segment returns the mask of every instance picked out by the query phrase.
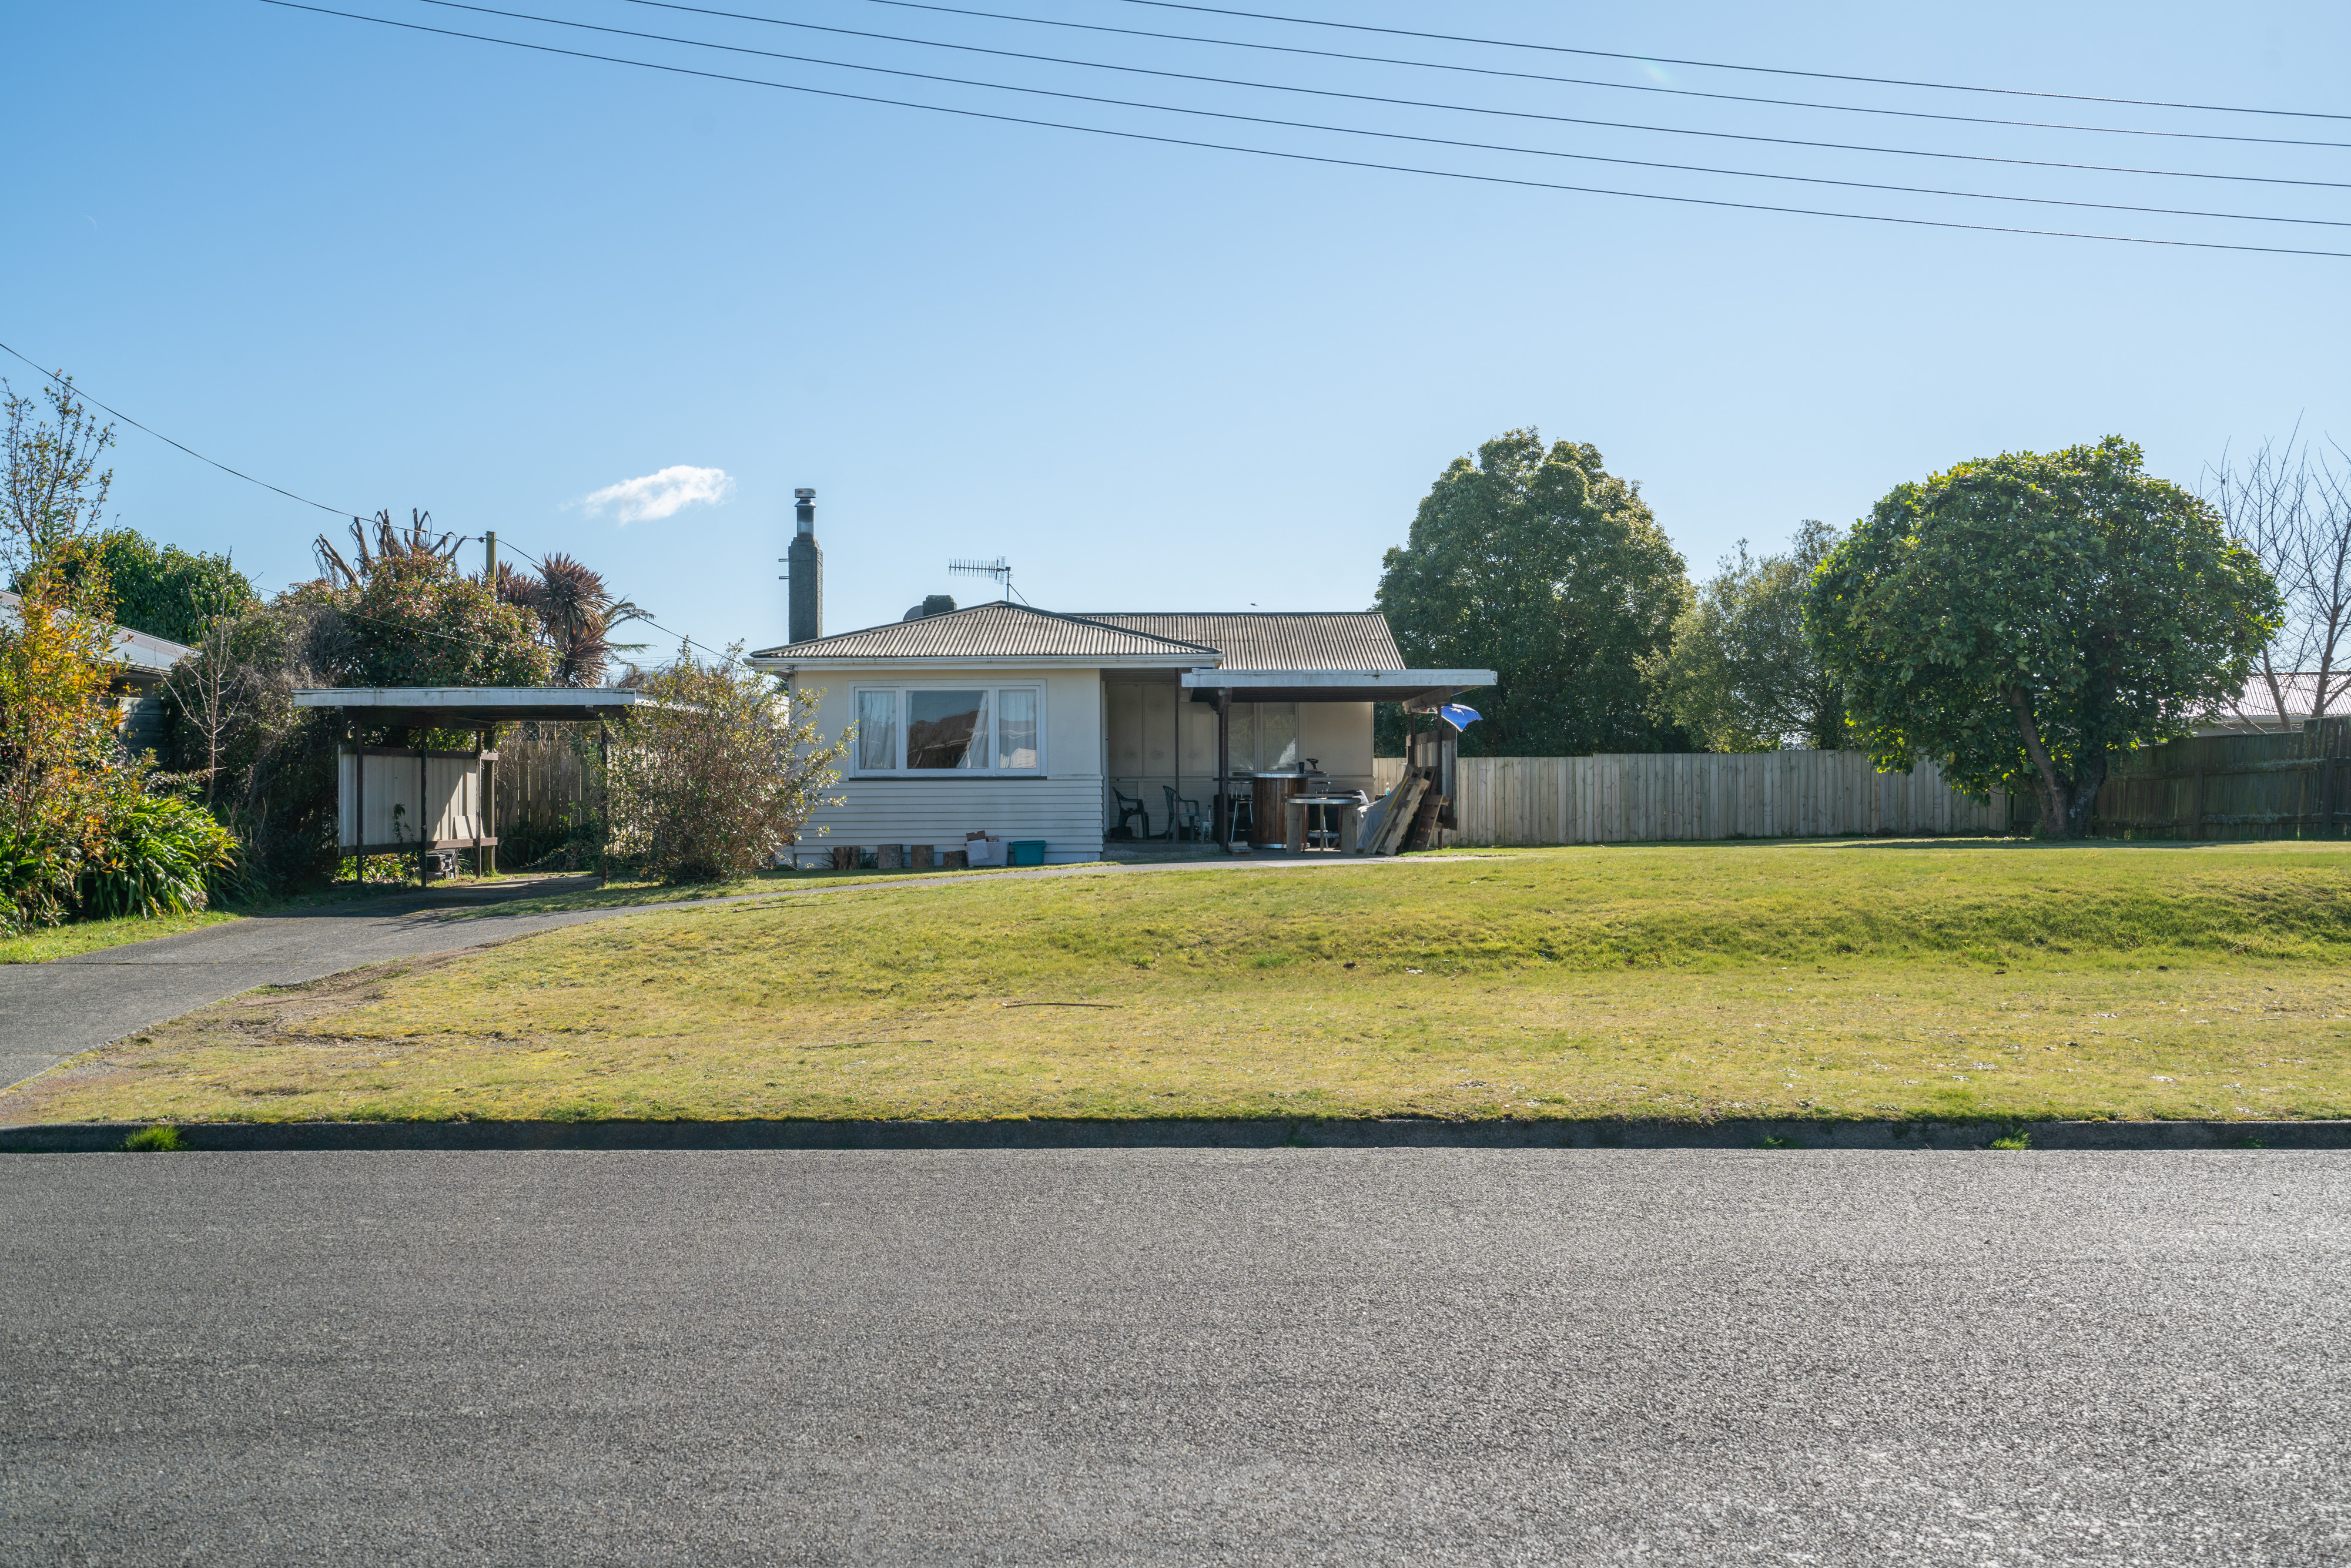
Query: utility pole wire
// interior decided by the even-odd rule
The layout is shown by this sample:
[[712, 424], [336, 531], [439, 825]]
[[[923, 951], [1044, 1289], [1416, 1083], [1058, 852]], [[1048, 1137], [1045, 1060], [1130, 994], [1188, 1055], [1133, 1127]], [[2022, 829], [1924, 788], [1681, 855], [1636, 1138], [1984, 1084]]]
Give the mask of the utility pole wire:
[[2206, 104], [1947, 83], [1695, 59], [1454, 35], [1223, 8], [1173, 0], [1126, 0], [1131, 4], [1220, 16], [1420, 38], [1624, 60], [1642, 64], [1660, 64], [1886, 86], [2212, 112], [2351, 121], [2351, 113]]
[[[2119, 212], [2315, 226], [2351, 227], [2351, 220], [2234, 213], [1935, 188], [1627, 158], [1343, 126], [1135, 100], [904, 70], [609, 26], [471, 4], [466, 0], [422, 0], [425, 4], [514, 19], [762, 57], [1095, 104], [1453, 148], [1643, 168], [1902, 193]], [[1109, 65], [1102, 68], [1246, 87], [1353, 99], [1368, 96]], [[1512, 114], [1516, 111], [1374, 98], [1377, 102], [1490, 114]], [[1051, 57], [1017, 56], [1042, 61]]]
[[[1477, 114], [1551, 123], [1817, 149], [2003, 164], [2016, 166], [2351, 190], [2351, 183], [2107, 165], [1878, 146], [1598, 120], [1532, 111], [1441, 102], [1186, 73], [1149, 68], [1102, 64], [957, 45], [937, 46], [1032, 60], [1263, 90], [1279, 91], [1400, 107]], [[1257, 117], [1182, 108], [792, 54], [505, 10], [457, 0], [421, 0], [433, 5], [624, 37], [926, 81], [1169, 112], [1247, 120]], [[1269, 119], [1259, 122], [1405, 140], [1440, 140]], [[735, 19], [768, 20], [733, 13], [716, 13]], [[1540, 155], [1579, 158], [1592, 155], [1555, 152]], [[1802, 177], [1762, 174], [1750, 177], [1794, 179]], [[1536, 152], [1534, 149], [1509, 148], [1500, 150]], [[1741, 171], [1708, 171], [1737, 174]]]
[[[1395, 57], [1031, 16], [932, 4], [923, 0], [867, 0], [874, 4], [933, 13], [1129, 37], [1495, 78], [1723, 101], [1959, 123], [2267, 145], [2351, 149], [2351, 143], [2318, 140], [2043, 121], [1717, 92], [1651, 83], [1634, 83]], [[963, 46], [683, 5], [676, 0], [628, 0], [631, 4], [850, 36], [953, 47]]]
[[216, 469], [293, 500], [341, 517], [360, 515], [308, 499], [219, 463], [119, 412], [72, 383], [69, 379], [47, 371], [5, 343], [0, 343], [0, 349], [117, 419]]
[[285, 8], [552, 55], [840, 99], [1152, 143], [1232, 152], [1289, 161], [1523, 188], [1604, 195], [1725, 209], [1823, 217], [1916, 227], [2132, 244], [2154, 246], [2351, 259], [2351, 252], [2032, 228], [1817, 209], [1574, 184], [1350, 159], [1070, 123], [773, 81], [458, 31], [301, 4], [295, 0], [260, 0]]

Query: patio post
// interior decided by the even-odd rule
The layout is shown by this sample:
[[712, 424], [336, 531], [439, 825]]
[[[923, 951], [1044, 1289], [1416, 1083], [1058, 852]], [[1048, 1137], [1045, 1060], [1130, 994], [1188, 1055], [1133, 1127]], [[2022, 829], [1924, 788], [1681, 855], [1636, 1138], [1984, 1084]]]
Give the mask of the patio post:
[[1213, 808], [1217, 813], [1218, 843], [1228, 852], [1231, 848], [1231, 825], [1234, 812], [1230, 799], [1229, 728], [1230, 688], [1219, 687], [1217, 694], [1217, 798]]

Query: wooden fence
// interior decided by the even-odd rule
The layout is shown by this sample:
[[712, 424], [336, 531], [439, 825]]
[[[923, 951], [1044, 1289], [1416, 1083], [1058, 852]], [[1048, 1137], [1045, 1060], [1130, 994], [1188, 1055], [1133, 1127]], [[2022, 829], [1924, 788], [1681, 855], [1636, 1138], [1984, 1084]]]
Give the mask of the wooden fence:
[[[1945, 785], [1936, 766], [1924, 762], [1909, 775], [1876, 772], [1859, 752], [1792, 751], [1743, 754], [1617, 754], [1574, 758], [1486, 758], [1458, 760], [1453, 808], [1457, 825], [1447, 841], [1482, 845], [1622, 842], [1851, 835], [2002, 834], [2010, 829], [2009, 800], [2000, 793], [1980, 803]], [[1381, 758], [1374, 773], [1383, 788], [1399, 775], [1402, 759]]]
[[596, 742], [594, 726], [523, 723], [511, 727], [499, 737], [498, 760], [493, 767], [496, 832], [501, 837], [500, 863], [507, 871], [521, 870], [563, 844], [580, 840], [591, 824], [601, 800], [591, 764]]
[[2118, 758], [2097, 798], [2092, 831], [2113, 837], [2215, 839], [2342, 838], [2351, 821], [2351, 719], [2334, 717], [2287, 733], [2199, 737], [2133, 752]]

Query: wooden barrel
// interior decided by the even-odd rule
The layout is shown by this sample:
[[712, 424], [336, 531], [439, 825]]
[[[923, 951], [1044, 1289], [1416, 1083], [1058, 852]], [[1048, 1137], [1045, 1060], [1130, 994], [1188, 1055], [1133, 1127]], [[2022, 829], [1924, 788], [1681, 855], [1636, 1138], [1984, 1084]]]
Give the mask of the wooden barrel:
[[1249, 841], [1254, 847], [1267, 847], [1286, 842], [1286, 801], [1289, 796], [1303, 792], [1307, 779], [1299, 774], [1260, 774], [1254, 779]]

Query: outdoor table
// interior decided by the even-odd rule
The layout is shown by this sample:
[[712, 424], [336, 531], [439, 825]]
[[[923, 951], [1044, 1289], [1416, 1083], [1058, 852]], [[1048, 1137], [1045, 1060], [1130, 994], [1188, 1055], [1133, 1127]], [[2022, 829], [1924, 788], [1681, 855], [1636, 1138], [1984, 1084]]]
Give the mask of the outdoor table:
[[1350, 854], [1359, 852], [1359, 829], [1364, 803], [1357, 795], [1300, 795], [1290, 796], [1286, 801], [1289, 841], [1294, 852], [1306, 846], [1306, 820], [1308, 807], [1317, 807], [1340, 812], [1338, 853]]

